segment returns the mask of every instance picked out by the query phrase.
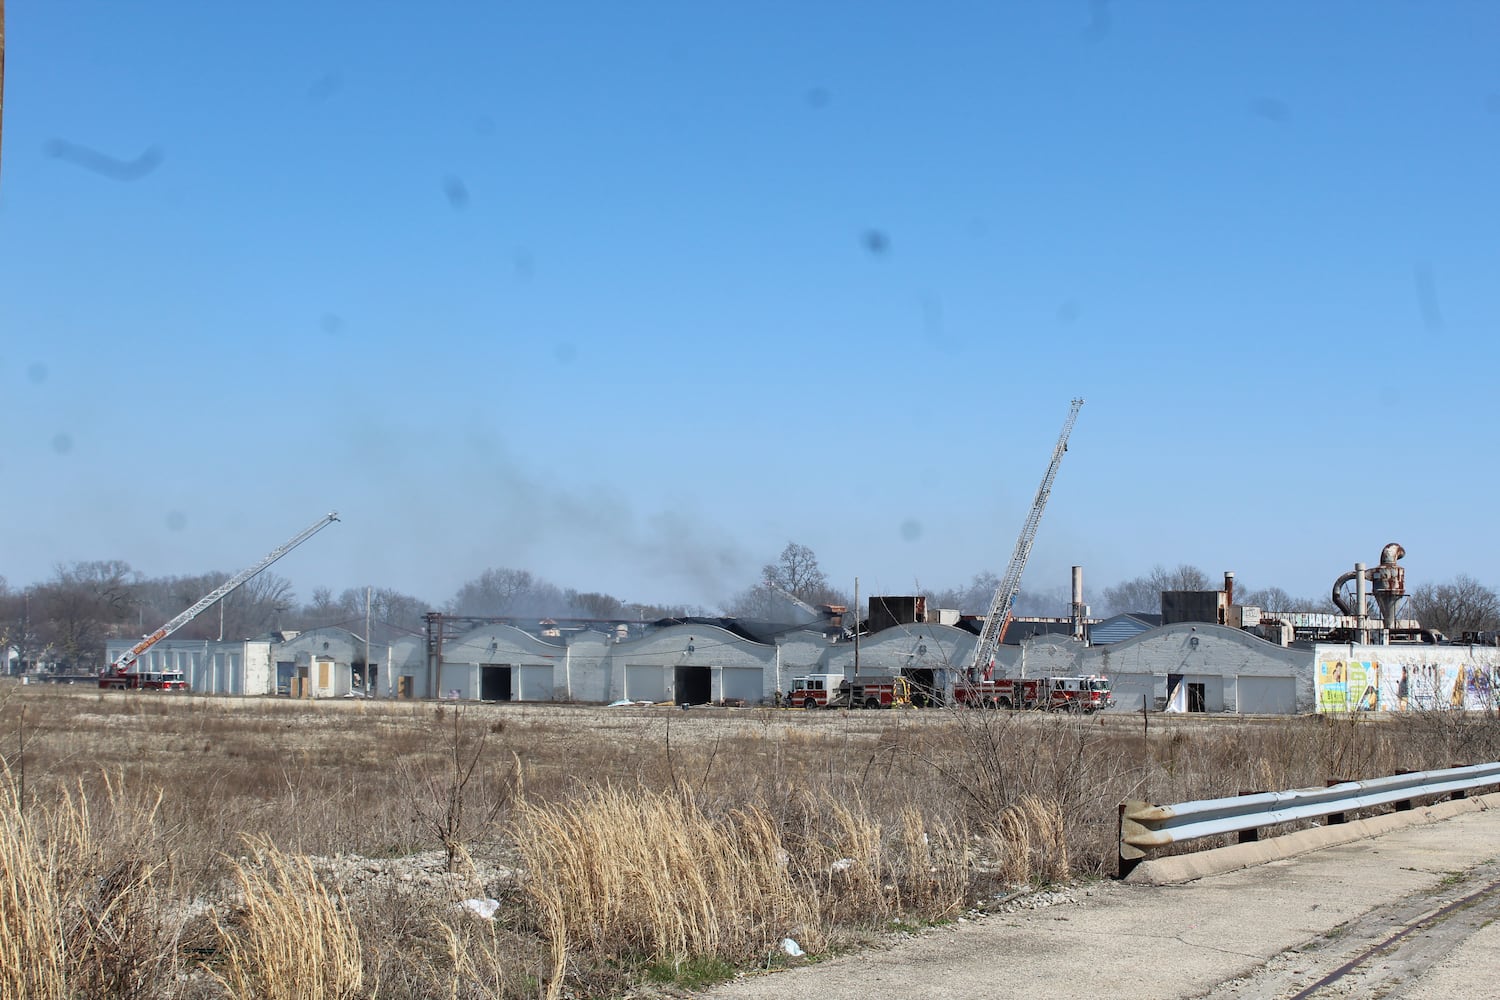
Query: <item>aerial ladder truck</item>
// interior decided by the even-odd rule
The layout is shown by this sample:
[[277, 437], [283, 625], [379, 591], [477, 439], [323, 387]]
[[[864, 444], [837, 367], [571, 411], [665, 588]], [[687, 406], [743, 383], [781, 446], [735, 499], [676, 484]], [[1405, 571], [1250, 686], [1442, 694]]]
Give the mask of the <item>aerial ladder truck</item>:
[[283, 544], [272, 551], [259, 562], [235, 575], [187, 609], [142, 639], [108, 666], [100, 675], [100, 687], [106, 689], [147, 689], [170, 690], [186, 689], [186, 683], [179, 673], [140, 672], [137, 662], [146, 651], [190, 622], [199, 615], [328, 525], [337, 520], [337, 512], [330, 512]]
[[[1012, 615], [1012, 608], [1020, 587], [1021, 578], [1035, 539], [1058, 470], [1079, 411], [1084, 402], [1083, 398], [1074, 398], [1051, 457], [1050, 462], [1025, 521], [1006, 571], [994, 595], [989, 613], [985, 620], [964, 676], [955, 684], [954, 697], [957, 703], [977, 706], [1018, 707], [1029, 704], [1038, 707], [1051, 707], [1056, 698], [1048, 692], [1034, 691], [1027, 697], [1020, 691], [1011, 691], [1010, 681], [996, 681], [993, 677], [996, 654]], [[1108, 694], [1106, 681], [1105, 700]]]

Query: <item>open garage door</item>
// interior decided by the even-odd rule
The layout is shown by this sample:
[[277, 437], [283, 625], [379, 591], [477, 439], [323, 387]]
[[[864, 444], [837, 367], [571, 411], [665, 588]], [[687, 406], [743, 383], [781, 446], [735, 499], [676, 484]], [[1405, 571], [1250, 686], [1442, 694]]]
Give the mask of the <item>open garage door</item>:
[[943, 703], [941, 693], [936, 686], [934, 670], [927, 668], [903, 668], [900, 673], [910, 684], [913, 705], [917, 707], [930, 707], [939, 706]]
[[480, 665], [480, 699], [487, 702], [510, 701], [513, 697], [511, 666], [506, 665]]
[[674, 687], [674, 703], [680, 705], [703, 705], [712, 702], [712, 672], [710, 667], [702, 666], [679, 666], [675, 668]]
[[1296, 714], [1296, 680], [1291, 677], [1240, 676], [1236, 678], [1237, 700], [1237, 711], [1242, 714]]

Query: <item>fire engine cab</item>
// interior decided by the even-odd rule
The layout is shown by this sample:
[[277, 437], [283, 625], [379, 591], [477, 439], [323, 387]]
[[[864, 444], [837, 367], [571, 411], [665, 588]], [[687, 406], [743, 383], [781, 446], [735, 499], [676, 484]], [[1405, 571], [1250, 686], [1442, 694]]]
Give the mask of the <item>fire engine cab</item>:
[[847, 679], [842, 673], [827, 674], [811, 674], [795, 679], [786, 701], [788, 707], [810, 709], [839, 707], [877, 709], [911, 704], [911, 694], [909, 682], [903, 677], [880, 677]]

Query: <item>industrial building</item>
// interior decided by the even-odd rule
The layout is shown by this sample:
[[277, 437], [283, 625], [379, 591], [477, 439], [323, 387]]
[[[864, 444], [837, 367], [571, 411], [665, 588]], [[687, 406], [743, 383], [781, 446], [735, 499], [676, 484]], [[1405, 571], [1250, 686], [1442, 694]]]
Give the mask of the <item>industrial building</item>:
[[[872, 596], [862, 622], [846, 621], [845, 608], [823, 607], [796, 624], [703, 617], [652, 622], [491, 619], [429, 614], [427, 635], [375, 635], [369, 640], [338, 626], [232, 642], [164, 639], [145, 652], [140, 669], [151, 672], [179, 671], [194, 692], [305, 697], [403, 697], [495, 702], [653, 703], [751, 705], [776, 704], [801, 675], [832, 674], [853, 678], [905, 677], [925, 701], [940, 704], [973, 663], [984, 620], [946, 609], [929, 609], [921, 596]], [[1346, 614], [1272, 613], [1234, 603], [1233, 574], [1226, 574], [1223, 590], [1164, 592], [1161, 614], [1129, 613], [1098, 621], [1087, 616], [1079, 570], [1074, 571], [1073, 615], [1065, 619], [1009, 619], [994, 653], [994, 677], [1103, 676], [1111, 681], [1117, 709], [1256, 714], [1494, 708], [1500, 698], [1500, 647], [1479, 644], [1455, 645], [1396, 615], [1404, 594], [1403, 550], [1392, 543], [1374, 572], [1359, 566], [1336, 583], [1335, 601]], [[113, 640], [106, 650], [111, 660], [129, 648], [128, 640]], [[1367, 579], [1380, 615], [1364, 614]], [[1352, 580], [1358, 588], [1352, 602], [1336, 589]]]
[[[373, 635], [369, 646], [362, 637], [342, 627], [332, 626], [299, 632], [273, 632], [254, 639], [236, 640], [163, 639], [140, 655], [140, 672], [151, 674], [179, 673], [193, 692], [228, 695], [291, 695], [301, 697], [404, 696], [420, 697], [410, 683], [426, 669], [425, 640], [417, 635]], [[134, 644], [131, 639], [113, 639], [106, 641], [105, 659], [113, 663]]]

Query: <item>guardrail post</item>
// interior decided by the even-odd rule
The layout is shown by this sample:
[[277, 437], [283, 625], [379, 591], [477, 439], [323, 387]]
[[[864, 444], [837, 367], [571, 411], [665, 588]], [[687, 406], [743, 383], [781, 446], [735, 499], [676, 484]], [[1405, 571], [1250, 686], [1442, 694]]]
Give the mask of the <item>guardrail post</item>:
[[[1258, 842], [1259, 838], [1259, 828], [1249, 828], [1237, 832], [1237, 843], [1249, 843]], [[1242, 789], [1236, 794], [1243, 796], [1260, 794], [1265, 790], [1259, 789], [1252, 791], [1247, 791]]]
[[[1326, 815], [1325, 820], [1325, 825], [1339, 825], [1346, 822], [1346, 817], [1344, 812], [1333, 812]], [[1325, 787], [1332, 787], [1336, 785], [1344, 783], [1344, 779], [1327, 779], [1325, 782]]]
[[1128, 814], [1132, 808], [1148, 806], [1147, 802], [1121, 802], [1119, 808], [1117, 874], [1117, 878], [1124, 879], [1145, 858], [1145, 851], [1127, 843], [1126, 837], [1133, 832], [1139, 832], [1144, 829], [1140, 824], [1129, 818]]
[[[1450, 794], [1450, 799], [1457, 800], [1467, 799], [1468, 795], [1468, 789], [1458, 789]], [[1457, 768], [1467, 766], [1466, 764], [1451, 764], [1450, 767]]]

